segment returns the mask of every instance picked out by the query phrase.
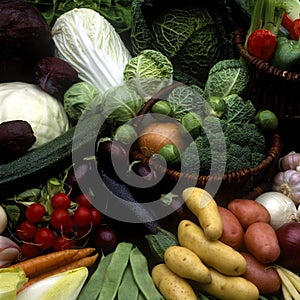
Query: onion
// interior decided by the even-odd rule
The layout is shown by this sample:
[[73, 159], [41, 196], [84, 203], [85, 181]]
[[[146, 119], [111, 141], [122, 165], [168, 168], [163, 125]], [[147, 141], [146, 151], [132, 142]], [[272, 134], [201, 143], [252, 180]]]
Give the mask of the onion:
[[151, 123], [144, 128], [140, 134], [138, 141], [138, 146], [144, 155], [149, 157], [154, 154], [159, 152], [161, 148], [168, 144], [172, 144], [176, 146], [180, 151], [184, 151], [185, 145], [183, 135], [181, 128], [176, 123], [170, 122], [154, 122], [156, 123]]
[[269, 224], [276, 230], [283, 225], [287, 223], [294, 222], [299, 222], [299, 216], [297, 208], [293, 200], [286, 196], [280, 192], [266, 192], [258, 196], [255, 200], [263, 205], [269, 211], [271, 219]]
[[278, 264], [282, 266], [292, 270], [298, 272], [300, 271], [300, 223], [295, 222], [285, 224], [278, 229], [276, 231], [277, 236], [281, 252], [280, 256], [278, 260]]

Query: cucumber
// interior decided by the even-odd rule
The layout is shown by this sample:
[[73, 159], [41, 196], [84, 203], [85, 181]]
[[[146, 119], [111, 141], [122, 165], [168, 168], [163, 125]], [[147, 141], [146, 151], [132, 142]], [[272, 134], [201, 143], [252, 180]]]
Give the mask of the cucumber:
[[164, 262], [164, 254], [167, 248], [171, 246], [178, 246], [179, 244], [177, 237], [174, 234], [167, 230], [160, 227], [157, 227], [157, 232], [154, 234], [149, 234], [145, 235], [145, 237], [149, 245], [151, 252], [157, 261], [161, 263]]
[[[93, 147], [90, 143], [95, 142], [95, 136], [101, 135], [105, 129], [105, 124], [100, 128], [102, 116], [95, 114], [79, 122], [80, 126], [74, 126], [62, 135], [47, 143], [35, 149], [28, 152], [24, 155], [13, 161], [2, 165], [0, 165], [0, 191], [1, 195], [10, 195], [13, 193], [20, 192], [38, 185], [49, 178], [56, 175], [72, 165], [72, 154], [89, 146]], [[73, 142], [75, 136], [77, 142], [73, 143]]]

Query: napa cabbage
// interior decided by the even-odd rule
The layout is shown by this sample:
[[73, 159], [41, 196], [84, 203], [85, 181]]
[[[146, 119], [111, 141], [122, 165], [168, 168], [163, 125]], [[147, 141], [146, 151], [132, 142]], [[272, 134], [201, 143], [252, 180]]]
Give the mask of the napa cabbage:
[[123, 71], [125, 66], [132, 57], [129, 51], [126, 47], [121, 38], [112, 25], [101, 15], [92, 9], [86, 8], [74, 8], [60, 16], [55, 22], [52, 29], [52, 34], [55, 45], [55, 55], [69, 63], [78, 73], [79, 78], [91, 85], [98, 90], [99, 94], [103, 95], [105, 91], [112, 87], [117, 86], [123, 83]]

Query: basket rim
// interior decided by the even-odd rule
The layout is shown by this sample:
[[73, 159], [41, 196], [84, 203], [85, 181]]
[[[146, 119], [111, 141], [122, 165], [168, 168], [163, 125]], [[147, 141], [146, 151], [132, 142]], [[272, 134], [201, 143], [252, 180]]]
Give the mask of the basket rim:
[[244, 46], [245, 38], [245, 34], [243, 30], [241, 29], [237, 29], [234, 33], [233, 43], [237, 50], [240, 55], [249, 63], [253, 66], [259, 71], [269, 75], [273, 75], [282, 80], [294, 82], [300, 84], [300, 73], [288, 71], [289, 70], [283, 70], [268, 63], [268, 62], [253, 56], [246, 50]]
[[[261, 161], [258, 165], [252, 167], [240, 169], [232, 172], [221, 175], [200, 175], [193, 173], [182, 172], [162, 166], [158, 160], [153, 159], [153, 157], [147, 157], [137, 150], [132, 150], [131, 153], [134, 159], [139, 160], [147, 164], [152, 167], [157, 171], [165, 175], [174, 181], [178, 181], [179, 178], [195, 182], [199, 185], [204, 185], [210, 180], [234, 182], [240, 182], [242, 178], [247, 178], [255, 174], [268, 166], [277, 159], [282, 151], [283, 146], [281, 141], [281, 137], [279, 133], [275, 132], [270, 137], [270, 142], [269, 147], [267, 151], [265, 159]], [[151, 108], [159, 99], [168, 94], [175, 88], [179, 86], [184, 86], [185, 84], [178, 82], [176, 82], [162, 89], [155, 95], [146, 102], [141, 109], [137, 115], [140, 116], [147, 114]], [[142, 118], [138, 118], [138, 123], [133, 123], [133, 126], [138, 126], [139, 122], [141, 122]]]

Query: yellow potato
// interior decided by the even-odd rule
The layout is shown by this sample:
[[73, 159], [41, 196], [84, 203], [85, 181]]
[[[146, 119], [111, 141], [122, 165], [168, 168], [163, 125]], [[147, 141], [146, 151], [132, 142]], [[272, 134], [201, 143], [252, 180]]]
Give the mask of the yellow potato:
[[193, 252], [187, 248], [180, 246], [171, 246], [167, 248], [164, 254], [164, 259], [165, 263], [169, 269], [179, 276], [188, 279], [194, 280], [203, 283], [207, 283], [211, 282], [211, 277], [210, 272], [206, 266], [202, 262], [200, 258]]
[[186, 280], [172, 272], [164, 263], [162, 263], [157, 265], [153, 268], [151, 273], [153, 281], [155, 285], [161, 293], [166, 300], [197, 300], [197, 297], [193, 289], [190, 284]]
[[197, 217], [202, 228], [207, 238], [212, 240], [216, 240], [220, 238], [223, 232], [223, 225], [216, 201], [213, 198], [208, 192], [201, 188], [195, 187], [190, 187], [183, 190], [182, 195], [189, 210]]
[[245, 258], [236, 250], [230, 246], [218, 240], [210, 240], [206, 237], [202, 228], [196, 224], [191, 221], [187, 220], [183, 220], [179, 223], [178, 230], [178, 240], [180, 245], [187, 248], [191, 250], [199, 256], [202, 262], [206, 265], [214, 268], [223, 274], [228, 275], [237, 276], [243, 274], [246, 270], [247, 266]]
[[259, 291], [257, 287], [251, 282], [244, 278], [240, 276], [228, 276], [221, 273], [217, 271], [212, 268], [210, 268], [211, 275], [212, 279], [211, 283], [206, 284], [198, 283], [196, 286], [196, 288], [203, 292], [205, 292], [221, 300], [255, 300], [259, 299]]

